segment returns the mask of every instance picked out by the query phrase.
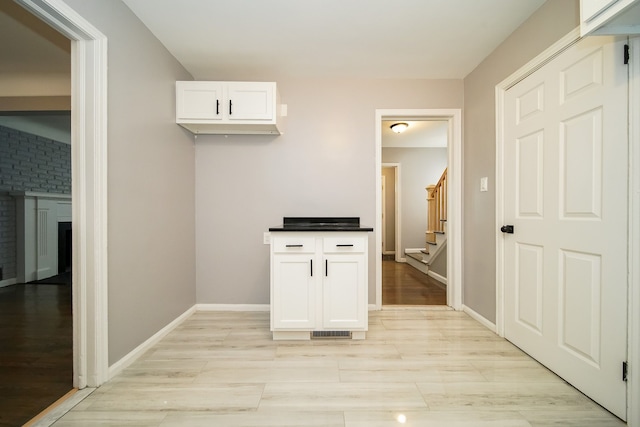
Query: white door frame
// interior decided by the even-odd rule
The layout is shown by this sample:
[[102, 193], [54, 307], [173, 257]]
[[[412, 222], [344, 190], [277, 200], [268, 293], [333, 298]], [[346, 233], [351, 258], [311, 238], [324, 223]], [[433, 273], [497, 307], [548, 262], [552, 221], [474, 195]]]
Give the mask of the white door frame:
[[72, 142], [71, 147], [72, 169], [73, 283], [73, 384], [75, 388], [96, 387], [108, 380], [107, 257], [107, 38], [99, 31], [61, 0], [15, 0], [22, 6], [71, 40], [71, 68]]
[[629, 236], [630, 240], [628, 254], [629, 265], [628, 322], [628, 361], [631, 368], [627, 386], [628, 403], [627, 424], [632, 427], [640, 427], [640, 355], [640, 301], [640, 37], [634, 37], [629, 40], [630, 50], [629, 115], [630, 119], [629, 140]]
[[[462, 114], [461, 109], [377, 109], [375, 113], [376, 173], [376, 200], [375, 253], [375, 284], [376, 288], [375, 309], [380, 310], [382, 306], [382, 249], [380, 244], [381, 240], [381, 182], [382, 150], [382, 121], [389, 118], [402, 117], [408, 119], [437, 119], [447, 121], [449, 125], [448, 136], [448, 182], [447, 261], [447, 304], [456, 310], [462, 310], [462, 294], [461, 290], [462, 276], [462, 154]], [[397, 245], [395, 256], [401, 250]]]
[[382, 168], [393, 168], [394, 172], [394, 225], [394, 250], [394, 260], [397, 262], [406, 262], [401, 255], [400, 249], [401, 245], [401, 219], [402, 215], [401, 206], [401, 183], [400, 179], [401, 175], [401, 165], [398, 163], [382, 163]]
[[382, 253], [385, 254], [386, 250], [386, 218], [387, 214], [386, 209], [386, 177], [382, 174], [381, 180], [382, 192], [382, 196], [381, 200], [382, 204], [382, 217], [383, 219], [381, 223], [381, 230], [382, 228], [381, 239]]
[[[629, 259], [628, 336], [628, 360], [630, 367], [627, 388], [627, 426], [640, 427], [640, 368], [640, 343], [638, 339], [640, 320], [640, 222], [640, 43], [640, 36], [630, 39], [631, 55], [630, 67], [629, 144], [629, 232], [628, 255]], [[503, 174], [504, 160], [504, 137], [502, 129], [504, 122], [503, 110], [505, 93], [511, 87], [531, 74], [563, 51], [580, 40], [580, 32], [578, 27], [496, 86], [496, 221], [495, 225], [496, 239], [496, 332], [504, 338], [504, 237], [497, 231], [504, 223], [504, 178]]]

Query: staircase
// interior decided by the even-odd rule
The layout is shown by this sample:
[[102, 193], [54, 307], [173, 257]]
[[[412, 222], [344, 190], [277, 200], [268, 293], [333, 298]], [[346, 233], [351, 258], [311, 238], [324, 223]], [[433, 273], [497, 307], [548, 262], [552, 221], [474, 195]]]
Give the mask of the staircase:
[[405, 252], [407, 263], [425, 274], [429, 274], [430, 267], [435, 259], [446, 249], [447, 236], [446, 231], [447, 205], [447, 169], [445, 169], [437, 184], [426, 187], [428, 204], [427, 215], [427, 222], [428, 228], [425, 234], [425, 248], [417, 250], [406, 250]]

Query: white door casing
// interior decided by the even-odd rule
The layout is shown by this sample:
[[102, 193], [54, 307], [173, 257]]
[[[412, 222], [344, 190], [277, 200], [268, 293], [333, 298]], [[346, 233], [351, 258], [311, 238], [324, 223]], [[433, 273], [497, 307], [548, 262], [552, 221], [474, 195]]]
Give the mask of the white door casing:
[[[391, 189], [387, 188], [388, 191], [393, 191], [394, 201], [394, 236], [395, 238], [393, 243], [394, 259], [397, 262], [406, 262], [402, 255], [400, 248], [401, 248], [401, 219], [402, 215], [401, 202], [401, 163], [382, 163], [382, 168], [391, 168], [393, 171], [393, 177], [394, 187]], [[386, 193], [382, 192], [380, 197], [384, 199]]]
[[504, 301], [504, 336], [619, 417], [626, 419], [626, 384], [621, 378], [622, 363], [627, 358], [627, 227], [628, 201], [627, 68], [622, 62], [624, 40], [614, 43], [611, 38], [589, 38], [582, 40], [506, 91], [504, 97], [502, 170], [504, 194], [502, 220], [515, 226], [515, 234], [505, 234], [501, 254]]
[[73, 384], [75, 388], [96, 387], [108, 380], [107, 261], [107, 38], [62, 0], [17, 0], [15, 1], [71, 40], [72, 120], [72, 166], [73, 280]]
[[382, 200], [381, 198], [382, 206], [382, 212], [381, 231], [382, 229], [381, 238], [381, 243], [383, 255], [387, 251], [386, 244], [387, 237], [386, 234], [386, 220], [387, 216], [386, 207], [386, 177], [382, 174], [381, 181], [381, 188]]
[[[402, 117], [409, 119], [437, 118], [448, 122], [448, 175], [449, 183], [448, 187], [447, 250], [447, 280], [448, 284], [447, 293], [447, 305], [457, 310], [462, 309], [462, 192], [462, 111], [458, 109], [377, 109], [375, 122], [376, 126], [375, 132], [376, 144], [375, 180], [376, 196], [375, 204], [376, 208], [375, 243], [375, 309], [380, 310], [382, 306], [382, 248], [380, 244], [381, 240], [381, 201], [382, 131], [381, 133], [383, 119]], [[401, 246], [397, 232], [396, 237], [396, 259], [398, 259]], [[395, 183], [401, 180], [399, 168]], [[396, 210], [400, 203], [397, 197], [396, 202]], [[396, 222], [400, 221], [397, 214]]]

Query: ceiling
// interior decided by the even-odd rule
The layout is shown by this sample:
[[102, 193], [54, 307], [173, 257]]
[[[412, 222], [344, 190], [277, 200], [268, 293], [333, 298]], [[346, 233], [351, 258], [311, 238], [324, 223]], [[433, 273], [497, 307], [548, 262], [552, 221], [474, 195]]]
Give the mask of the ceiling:
[[[284, 78], [355, 78], [462, 79], [471, 71], [546, 0], [216, 0], [122, 0], [197, 80], [276, 80]], [[70, 44], [68, 40], [13, 2], [0, 0], [0, 97], [70, 95]], [[383, 125], [383, 143], [392, 146], [439, 146], [443, 127], [434, 132], [432, 123], [417, 121], [403, 134], [394, 134]], [[69, 118], [55, 114], [50, 116], [3, 117], [1, 125], [21, 127], [34, 125], [51, 132], [69, 128]], [[419, 134], [432, 136], [415, 138]], [[52, 84], [54, 77], [60, 84]]]
[[469, 73], [542, 4], [543, 0], [251, 0], [122, 0], [197, 80], [232, 80], [255, 79], [273, 80], [284, 77], [337, 78], [462, 79]]
[[[446, 148], [448, 139], [448, 126], [449, 122], [445, 120], [430, 120], [425, 118], [424, 120], [382, 120], [381, 144], [383, 148]], [[395, 133], [390, 128], [394, 123], [403, 122], [408, 124], [407, 129], [401, 133]]]

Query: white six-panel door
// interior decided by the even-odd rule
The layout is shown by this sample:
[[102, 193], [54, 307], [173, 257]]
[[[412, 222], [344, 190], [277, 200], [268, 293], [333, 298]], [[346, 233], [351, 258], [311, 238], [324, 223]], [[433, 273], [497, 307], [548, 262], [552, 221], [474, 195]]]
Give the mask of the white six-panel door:
[[505, 337], [619, 417], [626, 419], [626, 384], [622, 379], [622, 366], [627, 351], [627, 155], [628, 151], [627, 120], [627, 71], [623, 61], [623, 42], [610, 38], [596, 37], [582, 40], [507, 91], [504, 100], [504, 218], [506, 223], [514, 226], [514, 234], [504, 234], [504, 327]]

